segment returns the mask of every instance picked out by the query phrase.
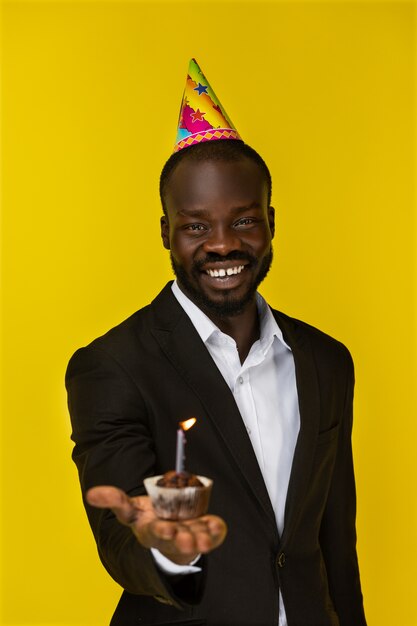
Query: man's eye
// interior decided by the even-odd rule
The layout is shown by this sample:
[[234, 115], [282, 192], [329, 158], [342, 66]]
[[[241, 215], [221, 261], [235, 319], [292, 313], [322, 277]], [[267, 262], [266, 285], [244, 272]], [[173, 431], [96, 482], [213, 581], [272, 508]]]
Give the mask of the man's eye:
[[236, 222], [236, 226], [243, 226], [250, 225], [254, 223], [254, 219], [252, 218], [242, 218]]
[[196, 231], [204, 230], [204, 226], [201, 224], [190, 224], [186, 226], [186, 228], [187, 230]]

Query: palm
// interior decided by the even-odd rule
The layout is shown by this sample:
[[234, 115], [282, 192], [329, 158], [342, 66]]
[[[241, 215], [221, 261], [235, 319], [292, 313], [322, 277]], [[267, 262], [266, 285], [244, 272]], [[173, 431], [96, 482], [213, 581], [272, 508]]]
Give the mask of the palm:
[[130, 497], [121, 490], [111, 486], [92, 487], [85, 496], [89, 504], [101, 508], [110, 508], [121, 523], [130, 527], [138, 540], [145, 548], [155, 548], [170, 559], [179, 564], [190, 563], [198, 554], [208, 552], [219, 546], [224, 540], [227, 530], [224, 521], [217, 516], [207, 515], [194, 519], [178, 521], [163, 520], [157, 517], [149, 497], [145, 496]]

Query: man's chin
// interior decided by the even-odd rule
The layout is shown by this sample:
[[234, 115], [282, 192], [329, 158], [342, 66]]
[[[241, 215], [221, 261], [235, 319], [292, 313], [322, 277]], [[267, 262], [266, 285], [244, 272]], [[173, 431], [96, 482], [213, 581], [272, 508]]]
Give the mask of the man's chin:
[[183, 267], [176, 264], [171, 253], [171, 264], [181, 290], [200, 308], [209, 316], [212, 315], [219, 317], [233, 317], [239, 315], [244, 312], [246, 306], [254, 299], [257, 288], [266, 276], [271, 265], [272, 259], [272, 247], [269, 254], [263, 260], [258, 275], [251, 284], [247, 284], [246, 287], [226, 289], [224, 288], [217, 290], [211, 294], [208, 290], [206, 285], [201, 283], [198, 269], [190, 275], [184, 271]]
[[196, 288], [187, 279], [185, 283], [177, 273], [177, 281], [182, 290], [192, 301], [208, 315], [212, 314], [218, 317], [231, 317], [236, 316], [242, 313], [248, 303], [252, 301], [256, 292], [256, 287], [249, 290], [240, 296], [235, 295], [233, 289], [227, 290], [222, 290], [214, 297], [208, 294], [205, 290]]

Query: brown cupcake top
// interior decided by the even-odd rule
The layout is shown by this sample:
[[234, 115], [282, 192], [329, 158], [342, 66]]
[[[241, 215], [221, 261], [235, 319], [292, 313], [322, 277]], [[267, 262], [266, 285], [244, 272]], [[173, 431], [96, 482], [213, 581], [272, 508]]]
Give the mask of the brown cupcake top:
[[199, 480], [197, 476], [185, 471], [178, 473], [174, 470], [170, 470], [163, 475], [157, 482], [156, 484], [163, 487], [170, 488], [176, 488], [178, 489], [190, 486], [193, 487], [204, 487], [203, 483]]

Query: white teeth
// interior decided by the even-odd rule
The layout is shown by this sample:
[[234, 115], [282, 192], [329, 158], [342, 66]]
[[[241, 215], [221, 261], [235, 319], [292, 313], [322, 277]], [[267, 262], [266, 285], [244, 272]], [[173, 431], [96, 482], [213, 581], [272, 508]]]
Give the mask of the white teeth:
[[216, 269], [210, 269], [206, 270], [206, 272], [209, 276], [214, 277], [222, 277], [234, 275], [239, 274], [244, 268], [243, 264], [242, 266], [237, 266], [232, 268], [215, 270]]

